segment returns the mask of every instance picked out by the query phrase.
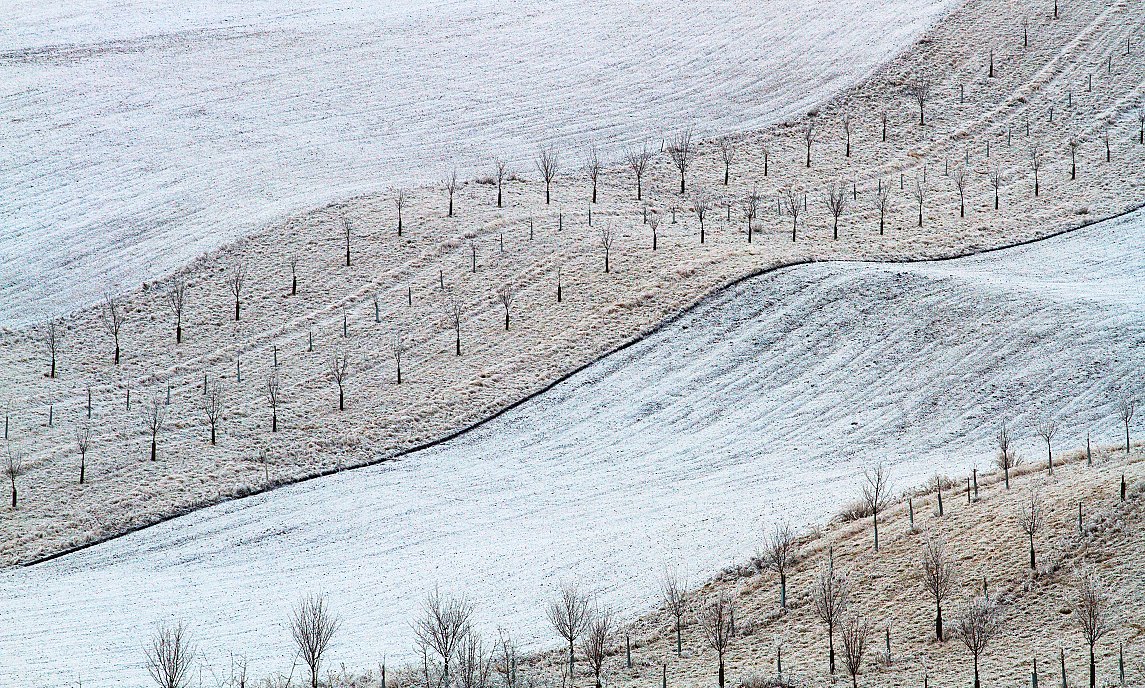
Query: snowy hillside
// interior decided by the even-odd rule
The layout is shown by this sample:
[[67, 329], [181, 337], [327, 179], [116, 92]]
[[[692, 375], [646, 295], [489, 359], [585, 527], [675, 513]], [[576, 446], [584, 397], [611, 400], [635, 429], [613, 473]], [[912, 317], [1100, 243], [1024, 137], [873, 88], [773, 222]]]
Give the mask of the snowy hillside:
[[477, 601], [479, 623], [491, 632], [500, 624], [531, 643], [553, 644], [542, 611], [561, 579], [583, 580], [606, 604], [632, 615], [654, 602], [656, 580], [664, 562], [680, 562], [696, 579], [753, 553], [763, 523], [784, 517], [802, 525], [823, 521], [856, 494], [862, 468], [881, 460], [891, 465], [897, 487], [914, 486], [937, 471], [957, 477], [972, 466], [989, 467], [995, 423], [1008, 417], [1026, 461], [1045, 460], [1030, 426], [1047, 413], [1060, 418], [1060, 450], [1081, 445], [1088, 430], [1100, 444], [1118, 441], [1114, 396], [1145, 374], [1144, 212], [1028, 246], [954, 261], [908, 265], [825, 263], [782, 270], [721, 293], [661, 331], [460, 439], [392, 464], [351, 471], [204, 510], [46, 564], [3, 573], [0, 582], [8, 592], [0, 621], [0, 683], [21, 677], [56, 686], [82, 677], [85, 686], [135, 685], [142, 675], [140, 644], [160, 615], [189, 622], [209, 661], [222, 668], [230, 651], [249, 657], [253, 676], [290, 668], [289, 607], [304, 591], [325, 590], [346, 623], [330, 660], [356, 666], [407, 656], [413, 646], [408, 625], [423, 595], [436, 584]]
[[164, 274], [210, 248], [294, 211], [392, 185], [436, 181], [456, 165], [466, 174], [502, 155], [530, 172], [532, 154], [540, 143], [557, 142], [571, 150], [596, 141], [610, 155], [623, 143], [651, 138], [692, 121], [705, 133], [750, 129], [801, 110], [852, 84], [914, 38], [949, 5], [951, 0], [896, 0], [863, 8], [860, 22], [852, 0], [749, 3], [735, 0], [695, 4], [663, 1], [598, 3], [587, 13], [583, 2], [401, 1], [384, 3], [264, 0], [247, 3], [85, 0], [66, 4], [0, 0], [0, 104], [0, 324], [24, 324], [92, 302], [106, 290], [137, 287], [140, 280]]

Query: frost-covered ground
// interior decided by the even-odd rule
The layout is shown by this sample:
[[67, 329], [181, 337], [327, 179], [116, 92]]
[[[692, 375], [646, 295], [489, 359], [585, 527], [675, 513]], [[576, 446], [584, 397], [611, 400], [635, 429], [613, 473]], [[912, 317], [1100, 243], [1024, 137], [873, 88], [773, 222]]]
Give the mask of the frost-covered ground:
[[915, 485], [937, 471], [957, 476], [972, 466], [988, 467], [996, 422], [1008, 417], [1027, 461], [1045, 456], [1030, 427], [1046, 413], [1060, 419], [1060, 449], [1082, 444], [1088, 430], [1099, 444], [1119, 441], [1113, 403], [1123, 388], [1140, 395], [1145, 335], [1145, 212], [1038, 243], [966, 259], [918, 264], [823, 263], [780, 270], [721, 293], [668, 327], [459, 439], [393, 463], [343, 473], [203, 510], [51, 562], [3, 573], [0, 583], [7, 590], [0, 625], [0, 678], [32, 685], [132, 685], [142, 680], [141, 643], [159, 617], [188, 621], [212, 665], [221, 670], [231, 652], [248, 656], [254, 675], [289, 669], [291, 653], [286, 621], [290, 606], [304, 591], [326, 591], [345, 622], [330, 660], [364, 667], [382, 657], [407, 658], [413, 648], [408, 624], [424, 594], [435, 585], [477, 601], [479, 623], [489, 631], [502, 625], [532, 643], [552, 643], [542, 608], [562, 580], [579, 580], [609, 605], [631, 616], [653, 602], [661, 566], [677, 561], [696, 579], [753, 553], [763, 523], [784, 517], [804, 526], [822, 521], [856, 492], [863, 467], [884, 460], [901, 488]]
[[853, 0], [683, 3], [664, 0], [593, 3], [481, 0], [255, 2], [98, 0], [58, 3], [0, 0], [0, 275], [0, 324], [34, 322], [93, 302], [106, 290], [128, 289], [180, 266], [198, 254], [294, 212], [394, 184], [433, 183], [455, 166], [467, 173], [501, 155], [527, 171], [538, 144], [556, 142], [571, 150], [596, 141], [609, 156], [623, 143], [659, 137], [689, 121], [710, 134], [752, 129], [803, 110], [859, 80], [922, 32], [953, 0], [893, 0], [860, 8]]

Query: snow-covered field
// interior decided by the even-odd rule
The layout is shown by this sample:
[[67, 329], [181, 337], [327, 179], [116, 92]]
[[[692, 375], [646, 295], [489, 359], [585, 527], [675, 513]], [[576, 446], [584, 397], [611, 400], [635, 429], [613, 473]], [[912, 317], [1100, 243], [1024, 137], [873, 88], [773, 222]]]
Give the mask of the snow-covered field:
[[0, 324], [26, 324], [93, 302], [105, 291], [137, 287], [141, 280], [167, 273], [198, 254], [295, 211], [395, 184], [433, 182], [455, 166], [467, 173], [501, 155], [528, 171], [537, 145], [556, 141], [570, 151], [596, 141], [609, 156], [624, 144], [693, 123], [705, 134], [751, 129], [800, 111], [859, 80], [921, 33], [953, 0], [894, 0], [860, 7], [854, 0], [684, 3], [665, 0], [594, 3], [588, 12], [583, 1], [399, 0], [391, 2], [258, 0], [254, 2], [90, 0], [62, 3], [0, 0], [0, 303]]
[[491, 633], [498, 625], [533, 643], [552, 643], [542, 608], [562, 580], [580, 580], [605, 603], [631, 616], [653, 603], [662, 565], [677, 561], [696, 579], [753, 553], [763, 523], [783, 517], [803, 526], [822, 521], [856, 492], [864, 466], [887, 461], [899, 487], [913, 486], [938, 471], [957, 476], [972, 466], [989, 467], [995, 424], [1004, 416], [1017, 431], [1025, 460], [1044, 461], [1044, 450], [1030, 428], [1044, 413], [1058, 416], [1060, 449], [1081, 445], [1088, 430], [1099, 443], [1115, 443], [1120, 435], [1112, 405], [1125, 384], [1140, 396], [1145, 335], [1145, 212], [1027, 246], [946, 262], [912, 264], [823, 263], [780, 270], [723, 292], [657, 333], [457, 440], [390, 464], [350, 471], [200, 511], [48, 563], [7, 571], [0, 578], [5, 595], [0, 622], [0, 682], [27, 685], [137, 685], [143, 678], [141, 643], [159, 617], [187, 620], [212, 666], [221, 671], [231, 652], [248, 656], [254, 675], [289, 669], [292, 654], [286, 622], [291, 604], [306, 591], [326, 591], [345, 622], [329, 660], [361, 666], [411, 653], [410, 622], [423, 595], [435, 585], [477, 601], [479, 624]]

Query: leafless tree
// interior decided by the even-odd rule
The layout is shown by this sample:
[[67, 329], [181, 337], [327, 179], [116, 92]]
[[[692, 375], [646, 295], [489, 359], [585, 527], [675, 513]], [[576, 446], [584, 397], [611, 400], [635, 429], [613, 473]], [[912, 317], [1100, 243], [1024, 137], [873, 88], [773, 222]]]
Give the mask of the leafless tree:
[[10, 503], [12, 509], [16, 509], [18, 505], [18, 493], [16, 480], [25, 472], [23, 460], [23, 454], [18, 449], [14, 449], [10, 441], [6, 443], [6, 451], [5, 462], [3, 468], [3, 472], [10, 484], [10, 488], [11, 498]]
[[851, 615], [843, 623], [841, 632], [844, 648], [844, 663], [852, 679], [853, 688], [857, 688], [857, 677], [861, 672], [863, 659], [866, 652], [871, 631], [870, 624], [857, 615]]
[[86, 467], [86, 454], [90, 445], [92, 433], [89, 423], [83, 422], [75, 428], [75, 436], [76, 446], [81, 456], [79, 484], [83, 485], [85, 483]]
[[888, 113], [884, 110], [880, 112], [880, 119], [882, 127], [882, 142], [886, 143], [887, 139], [887, 135]]
[[925, 185], [916, 174], [914, 179], [913, 194], [919, 210], [918, 215], [918, 226], [922, 228], [923, 220], [923, 208], [927, 190]]
[[550, 193], [551, 183], [558, 172], [559, 168], [559, 152], [555, 145], [548, 145], [550, 146], [540, 148], [535, 164], [545, 182], [545, 192], [546, 204], [550, 204]]
[[734, 161], [736, 153], [736, 149], [733, 141], [729, 137], [725, 136], [717, 139], [717, 145], [720, 157], [725, 166], [724, 185], [728, 186], [730, 177], [730, 165]]
[[43, 328], [43, 332], [42, 337], [50, 359], [50, 363], [49, 378], [55, 379], [57, 368], [57, 357], [62, 340], [64, 336], [64, 329], [57, 321], [53, 320], [47, 323]]
[[277, 432], [277, 408], [280, 402], [281, 384], [277, 371], [271, 373], [266, 386], [266, 393], [268, 401], [272, 411], [272, 432]]
[[1139, 144], [1145, 144], [1145, 105], [1139, 105], [1136, 113], [1139, 124]]
[[1081, 144], [1080, 138], [1076, 135], [1072, 135], [1068, 141], [1068, 147], [1070, 152], [1071, 162], [1071, 180], [1076, 180], [1076, 160], [1077, 152]]
[[582, 642], [582, 651], [592, 670], [595, 678], [595, 688], [602, 688], [601, 677], [604, 661], [607, 656], [608, 645], [613, 628], [611, 614], [607, 609], [594, 614], [591, 622], [588, 627]]
[[923, 547], [918, 575], [919, 579], [927, 593], [934, 600], [936, 607], [935, 626], [935, 637], [940, 642], [944, 641], [942, 610], [943, 601], [948, 598], [955, 584], [955, 570], [954, 563], [947, 552], [942, 538], [930, 535]]
[[842, 117], [842, 124], [845, 136], [845, 157], [850, 158], [851, 156], [851, 148], [852, 120], [849, 113], [845, 112]]
[[610, 272], [610, 254], [615, 238], [614, 230], [609, 224], [605, 223], [600, 230], [599, 238], [605, 254], [604, 271], [606, 274]]
[[965, 217], [965, 192], [968, 181], [967, 171], [964, 165], [959, 165], [953, 171], [951, 175], [952, 180], [959, 194], [960, 200], [960, 217]]
[[1004, 184], [1005, 178], [1000, 166], [996, 164], [989, 169], [989, 179], [995, 193], [994, 204], [994, 209], [998, 210], [1000, 206], [1000, 187]]
[[752, 192], [744, 199], [744, 215], [747, 225], [747, 235], [748, 243], [752, 243], [753, 224], [756, 217], [758, 215], [761, 198], [757, 190], [753, 188]]
[[1106, 163], [1111, 162], [1110, 132], [1110, 128], [1107, 123], [1103, 130], [1102, 137], [1105, 146], [1106, 158]]
[[189, 688], [194, 658], [197, 652], [184, 625], [180, 623], [173, 627], [160, 623], [145, 650], [145, 664], [149, 674], [160, 688]]
[[907, 95], [913, 98], [919, 107], [920, 113], [920, 126], [925, 126], [925, 104], [929, 97], [931, 86], [929, 79], [925, 77], [920, 77], [911, 83], [907, 88]]
[[405, 189], [398, 189], [395, 194], [393, 199], [396, 207], [397, 215], [397, 235], [402, 237], [403, 223], [403, 218], [402, 216], [403, 210], [408, 201], [408, 195]]
[[598, 180], [603, 169], [603, 165], [599, 157], [598, 151], [595, 145], [587, 151], [584, 167], [585, 172], [589, 179], [592, 187], [591, 199], [591, 203], [597, 203], [597, 198]]
[[463, 639], [458, 651], [458, 669], [455, 682], [456, 688], [492, 688], [491, 676], [493, 672], [494, 662], [494, 651], [486, 652], [480, 635], [477, 631], [470, 629]]
[[228, 284], [230, 291], [235, 299], [235, 321], [240, 321], [240, 303], [242, 291], [247, 277], [247, 272], [244, 265], [241, 261], [233, 267], [230, 275]]
[[1023, 34], [1023, 48], [1028, 48], [1028, 38], [1029, 20], [1028, 16], [1024, 16], [1022, 20]]
[[510, 324], [510, 310], [514, 303], [516, 295], [511, 285], [506, 283], [498, 290], [497, 297], [505, 311], [505, 330], [508, 331]]
[[811, 150], [814, 139], [813, 121], [809, 120], [804, 131], [803, 135], [806, 147], [806, 167], [811, 168]]
[[548, 619], [560, 636], [568, 643], [569, 655], [569, 672], [570, 682], [575, 678], [575, 643], [589, 627], [592, 621], [592, 615], [587, 595], [580, 592], [575, 584], [567, 584], [562, 587], [560, 598], [551, 602], [546, 610]]
[[517, 688], [517, 670], [520, 653], [516, 644], [505, 630], [499, 628], [499, 636], [496, 649], [496, 657], [494, 665], [495, 670], [501, 675], [503, 688]]
[[114, 345], [114, 365], [120, 365], [120, 332], [125, 319], [125, 315], [119, 302], [111, 293], [106, 293], [101, 311], [101, 320], [105, 329], [113, 339]]
[[863, 486], [863, 500], [867, 507], [872, 513], [874, 529], [874, 548], [877, 553], [879, 549], [878, 532], [878, 512], [883, 509], [889, 501], [890, 496], [889, 473], [883, 464], [879, 463], [873, 469], [864, 471], [865, 484]]
[[454, 197], [456, 192], [460, 186], [457, 170], [455, 168], [443, 182], [444, 189], [446, 190], [448, 198], [448, 206], [447, 217], [453, 217], [454, 203]]
[[1092, 570], [1084, 569], [1077, 572], [1075, 596], [1072, 607], [1074, 621], [1083, 635], [1089, 648], [1089, 687], [1096, 688], [1095, 644], [1112, 629], [1110, 614], [1110, 598], [1100, 577]]
[[332, 381], [337, 385], [339, 394], [339, 411], [344, 410], [344, 385], [348, 376], [349, 368], [349, 355], [344, 352], [340, 353], [336, 353], [330, 360], [329, 374]]
[[216, 445], [216, 431], [217, 425], [220, 419], [223, 406], [223, 390], [221, 382], [216, 381], [214, 385], [208, 385], [204, 395], [201, 399], [201, 408], [207, 419], [210, 429], [210, 439], [211, 445]]
[[503, 184], [508, 175], [508, 164], [504, 161], [500, 159], [495, 159], [493, 169], [495, 182], [497, 189], [497, 207], [502, 208], [502, 196]]
[[844, 212], [846, 205], [846, 199], [845, 186], [841, 183], [834, 182], [829, 186], [827, 194], [824, 199], [825, 204], [832, 215], [834, 219], [833, 232], [833, 239], [838, 240], [838, 222], [839, 218]]
[[1034, 539], [1035, 535], [1043, 528], [1045, 520], [1043, 502], [1040, 492], [1034, 490], [1022, 508], [1019, 517], [1019, 524], [1024, 533], [1029, 537], [1029, 560], [1031, 570], [1036, 572], [1036, 565]]
[[770, 154], [770, 149], [767, 145], [761, 146], [761, 152], [763, 156], [764, 164], [764, 176], [767, 177], [768, 175], [769, 160]]
[[720, 688], [724, 688], [725, 682], [725, 673], [724, 656], [730, 644], [732, 633], [732, 621], [734, 614], [733, 600], [728, 594], [720, 594], [700, 612], [699, 618], [705, 641], [718, 654], [718, 684]]
[[707, 211], [710, 209], [710, 200], [708, 194], [701, 190], [697, 190], [693, 195], [693, 206], [700, 228], [700, 244], [705, 243], [705, 229], [704, 222]]
[[455, 334], [455, 355], [460, 357], [461, 353], [460, 333], [463, 311], [461, 303], [455, 298], [450, 297], [445, 304], [445, 315], [448, 326], [454, 330]]
[[874, 207], [879, 212], [880, 230], [880, 235], [884, 235], [885, 221], [885, 217], [890, 207], [890, 185], [883, 185], [877, 192], [873, 200]]
[[682, 630], [683, 618], [686, 613], [691, 600], [687, 580], [681, 577], [676, 569], [666, 567], [661, 584], [661, 591], [667, 610], [673, 616], [676, 638], [676, 650], [679, 657], [682, 653]]
[[796, 234], [798, 223], [798, 217], [802, 207], [800, 195], [793, 187], [785, 187], [782, 191], [786, 209], [792, 218], [792, 241], [796, 242]]
[[299, 260], [297, 256], [292, 256], [289, 260], [289, 266], [291, 273], [291, 296], [297, 295], [297, 268]]
[[756, 567], [761, 570], [766, 569], [774, 572], [779, 577], [781, 610], [787, 611], [786, 594], [787, 574], [791, 566], [794, 565], [797, 553], [794, 534], [789, 523], [776, 524], [770, 532], [765, 535], [762, 553], [755, 559]]
[[394, 359], [396, 368], [397, 384], [400, 385], [402, 380], [401, 371], [401, 364], [403, 355], [408, 352], [409, 348], [405, 338], [404, 332], [397, 330], [393, 335], [390, 346], [391, 353]]
[[670, 158], [680, 174], [680, 193], [685, 194], [685, 177], [687, 169], [692, 160], [693, 149], [691, 144], [692, 130], [690, 127], [674, 135], [672, 143], [669, 146], [668, 151]]
[[1030, 153], [1031, 162], [1034, 174], [1034, 187], [1035, 197], [1040, 195], [1039, 173], [1042, 163], [1042, 156], [1038, 144], [1035, 143], [1031, 146]]
[[653, 251], [657, 250], [658, 244], [658, 229], [660, 222], [659, 216], [654, 210], [649, 216], [647, 222], [652, 232], [652, 249]]
[[1038, 422], [1036, 429], [1038, 436], [1041, 437], [1047, 446], [1047, 469], [1049, 474], [1053, 474], [1053, 468], [1052, 441], [1058, 430], [1058, 426], [1055, 420], [1051, 417], [1047, 416]]
[[299, 648], [299, 655], [310, 670], [311, 678], [311, 688], [318, 688], [318, 678], [321, 661], [340, 625], [338, 617], [330, 611], [325, 595], [308, 595], [299, 602], [292, 615], [291, 620], [292, 637]]
[[1016, 447], [1013, 446], [1012, 439], [1005, 420], [1003, 420], [997, 436], [998, 449], [997, 462], [998, 467], [1002, 469], [1004, 473], [1004, 479], [1006, 490], [1010, 489], [1010, 470], [1017, 466], [1019, 462], [1019, 458]]
[[474, 607], [467, 600], [443, 597], [436, 588], [424, 601], [422, 617], [414, 624], [414, 632], [419, 641], [432, 650], [441, 658], [443, 669], [443, 686], [450, 686], [449, 675], [450, 662], [470, 632], [470, 622]]
[[642, 200], [642, 179], [646, 171], [651, 158], [651, 154], [645, 143], [642, 149], [638, 151], [634, 149], [629, 151], [626, 155], [626, 160], [629, 167], [635, 175], [637, 184], [637, 201]]
[[1135, 401], [1127, 396], [1122, 396], [1118, 403], [1118, 416], [1124, 426], [1126, 439], [1125, 450], [1127, 454], [1130, 452], [1130, 440], [1129, 425], [1134, 416], [1135, 410]]
[[984, 597], [968, 600], [958, 624], [958, 635], [972, 655], [974, 668], [974, 688], [980, 688], [979, 671], [979, 659], [989, 643], [999, 630], [1001, 618], [997, 604]]
[[835, 652], [833, 639], [836, 626], [841, 622], [843, 615], [849, 604], [849, 584], [846, 576], [835, 571], [833, 566], [825, 566], [820, 570], [813, 593], [814, 612], [819, 619], [827, 628], [829, 643], [829, 670], [831, 674], [835, 674]]
[[186, 300], [187, 281], [184, 275], [180, 274], [172, 277], [168, 283], [166, 292], [168, 305], [169, 305], [176, 319], [176, 343], [179, 344], [182, 340], [182, 328], [181, 326]]

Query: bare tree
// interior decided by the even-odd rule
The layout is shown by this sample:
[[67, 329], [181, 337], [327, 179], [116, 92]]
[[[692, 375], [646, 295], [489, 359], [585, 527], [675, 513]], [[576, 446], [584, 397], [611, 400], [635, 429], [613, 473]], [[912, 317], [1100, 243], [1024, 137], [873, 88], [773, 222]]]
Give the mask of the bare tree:
[[457, 170], [455, 168], [443, 182], [444, 189], [446, 190], [448, 198], [448, 206], [447, 217], [453, 217], [454, 203], [454, 197], [456, 192], [460, 186]]
[[1077, 579], [1074, 602], [1072, 606], [1074, 622], [1082, 633], [1089, 648], [1089, 687], [1095, 688], [1096, 679], [1095, 644], [1110, 631], [1112, 627], [1110, 616], [1110, 598], [1102, 581], [1095, 571], [1082, 569], [1076, 573]]
[[272, 432], [277, 432], [277, 408], [280, 402], [281, 384], [277, 371], [271, 373], [266, 386], [266, 393], [268, 401], [272, 411]]
[[247, 274], [244, 264], [241, 261], [232, 268], [228, 283], [229, 288], [235, 300], [235, 321], [240, 321], [240, 304], [242, 291], [246, 280]]
[[697, 190], [693, 195], [693, 206], [700, 228], [700, 243], [705, 244], [705, 228], [704, 223], [706, 214], [710, 207], [710, 200], [708, 194], [701, 190]]
[[690, 127], [674, 135], [672, 143], [669, 145], [668, 152], [673, 164], [679, 172], [680, 176], [680, 193], [685, 194], [685, 177], [687, 169], [692, 159], [693, 150], [691, 142], [692, 130]]
[[408, 195], [405, 189], [398, 189], [395, 194], [393, 199], [396, 207], [397, 215], [397, 235], [402, 237], [403, 221], [402, 212], [408, 201]]
[[926, 197], [926, 184], [919, 180], [917, 173], [915, 176], [915, 186], [913, 190], [915, 201], [918, 205], [918, 227], [923, 227], [923, 203], [925, 203]]
[[676, 569], [665, 567], [664, 576], [661, 583], [661, 591], [667, 610], [673, 616], [676, 638], [676, 645], [677, 657], [682, 655], [682, 628], [683, 618], [686, 613], [691, 600], [687, 580], [680, 577]]
[[994, 190], [994, 209], [998, 210], [1000, 206], [1000, 187], [1004, 184], [1005, 178], [1000, 166], [996, 164], [990, 168], [989, 173], [990, 183]]
[[493, 168], [495, 181], [497, 189], [497, 207], [502, 208], [502, 198], [503, 184], [508, 175], [508, 164], [504, 161], [500, 159], [495, 159]]
[[1110, 130], [1110, 128], [1107, 123], [1103, 129], [1102, 138], [1104, 144], [1106, 155], [1106, 163], [1111, 162]]
[[785, 187], [782, 191], [786, 209], [792, 218], [792, 241], [796, 242], [796, 234], [798, 223], [798, 217], [802, 207], [799, 193], [792, 187]]
[[880, 235], [884, 235], [885, 221], [885, 217], [890, 207], [890, 189], [889, 185], [883, 185], [877, 192], [873, 200], [874, 207], [879, 212], [880, 231]]
[[463, 311], [461, 303], [456, 298], [450, 297], [445, 304], [445, 315], [448, 326], [454, 330], [455, 334], [455, 355], [460, 357], [461, 353], [460, 333]]
[[959, 194], [960, 200], [960, 217], [965, 217], [965, 192], [968, 181], [967, 171], [964, 165], [959, 165], [953, 171], [951, 175], [952, 180]]
[[289, 260], [289, 266], [291, 273], [291, 290], [290, 295], [293, 296], [297, 295], [297, 268], [299, 260], [297, 256], [292, 256]]
[[974, 670], [974, 688], [980, 688], [979, 671], [979, 659], [991, 640], [1000, 629], [1000, 615], [997, 605], [984, 596], [974, 599], [968, 600], [958, 624], [958, 635], [972, 655]]
[[181, 324], [186, 301], [186, 296], [187, 284], [185, 275], [180, 274], [172, 277], [168, 283], [167, 288], [167, 301], [176, 319], [176, 343], [179, 344], [182, 340], [182, 329]]
[[591, 203], [597, 203], [597, 198], [598, 180], [603, 169], [603, 165], [599, 157], [598, 150], [594, 144], [587, 153], [584, 168], [585, 172], [589, 179], [592, 187], [591, 198]]
[[1125, 428], [1125, 439], [1126, 437], [1125, 449], [1127, 455], [1130, 451], [1130, 440], [1129, 425], [1135, 413], [1135, 401], [1127, 396], [1122, 396], [1118, 403], [1118, 416]]
[[519, 662], [519, 649], [508, 633], [503, 629], [499, 629], [499, 636], [496, 651], [495, 670], [501, 675], [503, 688], [517, 688], [517, 669]]
[[842, 124], [845, 136], [845, 157], [850, 158], [851, 156], [851, 137], [853, 124], [849, 113], [844, 112], [842, 119]]
[[1029, 539], [1029, 560], [1031, 570], [1036, 572], [1036, 565], [1034, 541], [1034, 537], [1042, 528], [1045, 522], [1043, 501], [1039, 492], [1034, 490], [1027, 501], [1022, 507], [1019, 516], [1019, 525]]
[[615, 234], [613, 228], [607, 223], [601, 226], [599, 237], [600, 242], [604, 251], [605, 262], [604, 263], [604, 271], [606, 274], [610, 272], [610, 254], [615, 238]]
[[50, 360], [49, 378], [55, 379], [57, 370], [57, 356], [64, 334], [64, 329], [57, 321], [53, 320], [47, 323], [43, 329], [43, 338]]
[[806, 167], [811, 168], [811, 152], [812, 144], [814, 140], [813, 121], [809, 120], [804, 131], [803, 135], [806, 147]]
[[734, 161], [736, 153], [736, 149], [733, 141], [729, 137], [725, 136], [717, 139], [717, 145], [720, 157], [725, 166], [724, 185], [728, 186], [730, 177], [730, 164]]
[[920, 126], [925, 126], [925, 104], [929, 97], [931, 86], [929, 79], [925, 77], [920, 77], [910, 84], [907, 88], [907, 95], [913, 98], [918, 105], [920, 112]]
[[890, 496], [889, 473], [883, 464], [879, 463], [871, 470], [864, 471], [865, 484], [863, 486], [863, 500], [867, 507], [872, 513], [874, 529], [874, 548], [877, 553], [879, 549], [878, 530], [878, 512], [883, 509], [889, 501]]
[[205, 393], [201, 400], [201, 407], [210, 427], [210, 439], [211, 445], [216, 445], [216, 431], [217, 425], [220, 419], [223, 406], [223, 388], [221, 382], [216, 381], [214, 385], [210, 385], [206, 388]]
[[1058, 430], [1058, 426], [1055, 420], [1051, 417], [1047, 416], [1038, 422], [1036, 429], [1038, 436], [1041, 437], [1047, 446], [1047, 472], [1052, 475], [1054, 467], [1053, 463], [1052, 446], [1052, 441]]
[[75, 435], [76, 447], [81, 456], [79, 482], [82, 486], [85, 482], [86, 468], [86, 454], [89, 449], [92, 433], [89, 423], [83, 422], [75, 428]]
[[558, 172], [559, 168], [559, 152], [555, 145], [540, 148], [535, 164], [545, 182], [545, 191], [546, 205], [550, 203], [550, 193], [551, 183]]
[[16, 509], [18, 505], [18, 501], [17, 478], [24, 474], [25, 470], [23, 459], [23, 454], [18, 449], [14, 449], [11, 442], [7, 442], [5, 461], [3, 468], [3, 472], [10, 484], [10, 490], [11, 498], [10, 503], [12, 509]]
[[325, 595], [306, 595], [299, 603], [292, 614], [291, 621], [292, 636], [299, 649], [299, 655], [310, 670], [311, 678], [311, 688], [318, 688], [318, 678], [321, 661], [340, 625], [339, 618], [330, 611]]
[[759, 210], [759, 206], [761, 198], [757, 190], [754, 188], [744, 201], [744, 215], [747, 225], [747, 235], [748, 243], [752, 243], [753, 224]]
[[765, 535], [762, 553], [756, 559], [756, 568], [771, 570], [779, 577], [781, 610], [787, 611], [786, 594], [787, 574], [790, 567], [794, 564], [796, 556], [795, 536], [789, 523], [782, 523], [774, 526], [771, 532]]
[[505, 330], [508, 331], [510, 324], [510, 310], [514, 303], [516, 295], [511, 285], [506, 283], [498, 290], [497, 297], [504, 309], [505, 313]]
[[114, 345], [114, 365], [120, 365], [120, 332], [125, 319], [125, 315], [118, 300], [111, 293], [106, 293], [101, 311], [101, 320], [105, 329], [113, 339]]
[[833, 233], [833, 239], [838, 240], [838, 220], [845, 210], [846, 202], [845, 185], [834, 181], [829, 187], [824, 202], [834, 218]]
[[546, 610], [548, 619], [560, 636], [568, 643], [569, 655], [569, 673], [570, 681], [574, 681], [575, 673], [575, 642], [590, 626], [592, 619], [592, 615], [587, 595], [583, 594], [574, 584], [567, 584], [562, 587], [560, 598], [551, 602]]
[[394, 359], [396, 368], [396, 384], [400, 385], [402, 380], [401, 367], [402, 357], [408, 352], [409, 348], [403, 331], [397, 330], [393, 335], [390, 346], [391, 353]]
[[330, 379], [338, 386], [339, 400], [339, 411], [344, 410], [344, 384], [347, 379], [349, 370], [349, 355], [344, 352], [337, 353], [331, 358], [329, 370]]
[[150, 436], [150, 461], [156, 461], [157, 455], [157, 440], [158, 434], [162, 431], [165, 420], [166, 407], [161, 398], [157, 396], [152, 399], [151, 404], [145, 407], [143, 413], [143, 423], [146, 431]]
[[1076, 180], [1076, 160], [1077, 152], [1081, 144], [1079, 137], [1075, 134], [1070, 137], [1068, 144], [1071, 160], [1071, 180]]
[[700, 612], [699, 618], [705, 641], [718, 654], [718, 684], [720, 688], [724, 688], [725, 682], [725, 671], [724, 656], [729, 646], [732, 635], [732, 621], [734, 614], [733, 602], [730, 596], [726, 594], [720, 594]]
[[761, 152], [763, 156], [764, 164], [764, 169], [763, 173], [766, 178], [768, 175], [768, 171], [770, 152], [770, 148], [766, 145], [761, 146]]
[[834, 632], [837, 625], [841, 622], [843, 615], [849, 604], [849, 583], [845, 576], [835, 571], [833, 565], [821, 568], [813, 593], [814, 612], [819, 619], [827, 628], [829, 643], [829, 670], [832, 676], [835, 672], [835, 665]]
[[443, 666], [443, 686], [450, 686], [449, 675], [450, 662], [470, 632], [470, 621], [474, 608], [467, 600], [443, 597], [436, 588], [424, 601], [422, 617], [414, 624], [414, 632], [419, 641], [439, 655]]
[[1030, 153], [1031, 162], [1034, 174], [1034, 189], [1035, 197], [1039, 196], [1040, 192], [1039, 177], [1039, 172], [1042, 163], [1042, 159], [1038, 144], [1035, 143], [1031, 146]]
[[928, 594], [934, 601], [936, 606], [935, 626], [935, 637], [940, 642], [944, 641], [942, 610], [942, 602], [948, 598], [955, 584], [955, 564], [946, 551], [945, 544], [941, 538], [931, 535], [927, 539], [922, 551], [920, 566], [918, 572], [919, 579]]
[[582, 643], [582, 651], [592, 670], [595, 678], [595, 688], [602, 688], [601, 675], [604, 661], [607, 656], [608, 645], [612, 631], [612, 615], [607, 609], [593, 614], [593, 619], [589, 625]]
[[857, 615], [852, 615], [843, 622], [841, 632], [844, 648], [844, 663], [852, 679], [853, 688], [857, 688], [857, 677], [861, 672], [863, 658], [868, 646], [868, 641], [871, 631], [870, 624]]
[[657, 250], [658, 242], [658, 229], [660, 222], [659, 216], [654, 210], [649, 216], [647, 222], [652, 232], [652, 249], [653, 251]]
[[1139, 124], [1139, 144], [1145, 144], [1145, 105], [1139, 105], [1136, 113]]
[[887, 139], [887, 135], [888, 113], [884, 110], [880, 112], [880, 120], [882, 128], [881, 133], [882, 138], [882, 142], [886, 143]]
[[998, 449], [997, 462], [998, 467], [1002, 469], [1004, 473], [1004, 479], [1006, 490], [1010, 489], [1010, 470], [1017, 466], [1019, 462], [1019, 458], [1016, 447], [1013, 446], [1012, 439], [1009, 432], [1006, 421], [1003, 419], [1002, 423], [997, 436]]
[[149, 674], [160, 688], [189, 688], [193, 663], [197, 651], [190, 639], [188, 632], [182, 623], [172, 627], [162, 623], [157, 628], [145, 650], [145, 664]]
[[458, 651], [458, 669], [455, 684], [457, 688], [492, 688], [491, 676], [494, 664], [494, 651], [485, 652], [483, 642], [480, 635], [477, 631], [470, 629], [463, 640]]
[[636, 178], [637, 188], [637, 201], [642, 200], [642, 179], [646, 171], [651, 158], [651, 154], [645, 143], [642, 149], [638, 151], [634, 149], [627, 152], [626, 157], [627, 164], [634, 174]]

